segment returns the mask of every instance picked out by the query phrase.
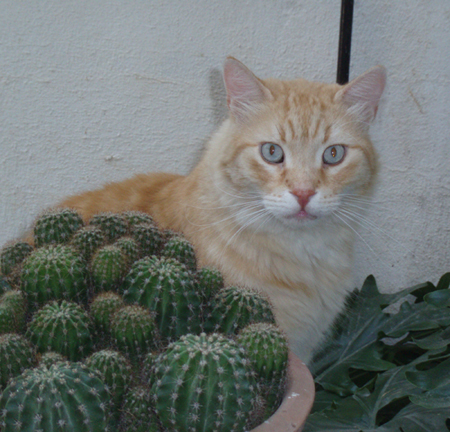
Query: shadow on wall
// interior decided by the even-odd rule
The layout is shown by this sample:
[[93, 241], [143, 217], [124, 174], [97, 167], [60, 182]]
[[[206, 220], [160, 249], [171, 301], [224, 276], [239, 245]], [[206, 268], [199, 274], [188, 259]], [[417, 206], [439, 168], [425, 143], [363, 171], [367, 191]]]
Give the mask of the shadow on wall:
[[211, 113], [211, 119], [215, 129], [219, 126], [228, 115], [226, 101], [226, 92], [223, 79], [222, 70], [216, 69], [218, 68], [213, 68], [209, 74], [209, 89], [210, 97], [212, 102]]

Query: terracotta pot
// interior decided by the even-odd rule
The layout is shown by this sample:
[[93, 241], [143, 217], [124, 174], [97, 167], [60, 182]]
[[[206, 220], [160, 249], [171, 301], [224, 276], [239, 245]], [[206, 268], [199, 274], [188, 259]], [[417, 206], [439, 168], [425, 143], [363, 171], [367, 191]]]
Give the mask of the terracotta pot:
[[307, 366], [296, 356], [290, 352], [288, 370], [289, 376], [288, 387], [282, 403], [278, 410], [267, 420], [263, 423], [249, 432], [301, 432], [313, 404], [315, 395], [315, 387], [313, 378]]

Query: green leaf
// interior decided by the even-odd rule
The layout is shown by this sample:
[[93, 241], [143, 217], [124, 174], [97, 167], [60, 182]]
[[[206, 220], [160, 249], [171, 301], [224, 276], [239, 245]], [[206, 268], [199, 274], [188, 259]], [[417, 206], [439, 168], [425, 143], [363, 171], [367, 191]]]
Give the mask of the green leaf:
[[448, 272], [441, 277], [437, 285], [437, 290], [441, 290], [448, 289], [450, 288], [450, 272]]
[[444, 289], [440, 290], [437, 290], [430, 293], [424, 296], [424, 301], [429, 304], [436, 307], [437, 308], [449, 307], [450, 305], [450, 290], [448, 289]]
[[409, 382], [422, 389], [427, 390], [431, 390], [436, 389], [442, 386], [450, 385], [450, 357], [448, 359], [440, 363], [432, 369], [421, 371], [411, 371], [406, 373], [406, 377]]

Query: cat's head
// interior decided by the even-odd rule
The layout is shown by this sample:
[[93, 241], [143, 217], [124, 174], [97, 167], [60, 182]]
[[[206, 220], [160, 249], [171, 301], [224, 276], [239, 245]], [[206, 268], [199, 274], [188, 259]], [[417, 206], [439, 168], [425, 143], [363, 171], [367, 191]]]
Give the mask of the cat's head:
[[375, 117], [379, 101], [385, 85], [385, 69], [380, 66], [375, 67], [346, 85], [316, 83], [300, 79], [287, 81], [273, 79], [261, 80], [242, 64], [233, 58], [227, 58], [224, 68], [224, 78], [230, 115], [221, 134], [226, 136], [226, 145], [220, 140], [222, 148], [215, 148], [219, 155], [222, 184], [224, 191], [250, 201], [271, 219], [280, 221], [286, 226], [301, 227], [330, 216], [345, 218], [345, 205], [357, 206], [357, 197], [365, 194], [371, 187], [376, 170], [376, 156], [368, 134], [368, 126]]

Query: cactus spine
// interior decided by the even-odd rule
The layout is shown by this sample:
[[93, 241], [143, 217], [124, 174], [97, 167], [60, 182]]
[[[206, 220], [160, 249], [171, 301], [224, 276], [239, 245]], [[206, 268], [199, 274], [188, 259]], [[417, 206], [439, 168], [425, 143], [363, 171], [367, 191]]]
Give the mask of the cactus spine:
[[16, 243], [6, 246], [1, 250], [0, 255], [0, 271], [4, 276], [8, 276], [15, 268], [17, 266], [33, 251], [33, 247], [25, 242], [16, 242]]
[[127, 258], [130, 264], [134, 263], [140, 256], [140, 249], [138, 244], [133, 238], [129, 237], [122, 237], [117, 240], [113, 245], [120, 248]]
[[158, 253], [163, 244], [163, 239], [162, 235], [157, 227], [152, 224], [145, 223], [135, 225], [130, 228], [132, 237], [138, 244], [141, 251], [141, 255], [144, 257], [153, 255]]
[[95, 226], [101, 229], [106, 236], [108, 241], [112, 242], [126, 234], [127, 230], [127, 223], [124, 217], [120, 215], [111, 213], [101, 213], [92, 217], [88, 224]]
[[40, 352], [50, 351], [54, 351], [66, 356], [69, 360], [76, 361], [89, 354], [92, 348], [93, 343], [90, 330], [90, 319], [86, 312], [77, 304], [63, 300], [60, 302], [51, 302], [35, 313], [28, 327], [27, 335], [32, 342], [37, 346]]
[[84, 225], [82, 218], [77, 212], [69, 209], [54, 209], [39, 217], [36, 221], [34, 229], [34, 241], [36, 246], [39, 247], [50, 244], [67, 243], [75, 232]]
[[132, 267], [123, 284], [124, 294], [124, 300], [129, 303], [139, 304], [146, 307], [155, 312], [155, 318], [162, 338], [175, 339], [184, 334], [191, 333], [201, 333], [201, 299], [196, 289], [194, 275], [173, 259], [167, 258], [158, 258], [154, 256], [137, 261]]
[[25, 337], [11, 333], [0, 335], [0, 387], [5, 387], [8, 382], [8, 380], [22, 373], [26, 369], [34, 366], [36, 359], [35, 351], [33, 347]]
[[89, 261], [92, 256], [95, 252], [99, 248], [106, 243], [106, 237], [100, 228], [93, 226], [86, 226], [75, 233], [71, 241], [71, 245], [81, 254], [86, 261]]
[[49, 246], [37, 249], [24, 261], [21, 276], [22, 284], [22, 288], [28, 299], [30, 306], [34, 307], [38, 305], [54, 299], [64, 299], [71, 300], [73, 299], [84, 300], [87, 292], [85, 263], [79, 254], [77, 254], [71, 247], [60, 245], [55, 246]]
[[188, 335], [181, 337], [179, 341], [173, 343], [160, 355], [155, 363], [153, 384], [151, 390], [157, 413], [164, 427], [172, 431], [208, 432], [213, 431], [223, 432], [227, 431], [242, 432], [246, 428], [250, 412], [254, 411], [258, 393], [256, 383], [250, 365], [241, 348], [230, 339], [218, 334], [201, 334], [200, 336]]
[[92, 301], [90, 305], [90, 313], [94, 323], [97, 332], [107, 334], [110, 330], [111, 317], [125, 304], [121, 296], [112, 292], [104, 292], [97, 295]]
[[91, 270], [92, 278], [96, 291], [103, 290], [115, 290], [121, 283], [128, 269], [128, 260], [121, 248], [111, 245], [103, 247], [96, 252], [91, 261]]
[[197, 267], [196, 259], [194, 249], [191, 243], [182, 236], [174, 236], [168, 240], [164, 247], [162, 251], [162, 256], [169, 258], [173, 258], [186, 266], [190, 271], [195, 271]]
[[108, 407], [110, 403], [110, 397], [104, 385], [98, 376], [86, 367], [80, 364], [72, 364], [68, 362], [59, 362], [48, 367], [44, 366], [26, 370], [23, 374], [11, 381], [3, 393], [0, 402], [2, 432], [59, 432], [63, 431], [90, 432], [103, 432], [108, 431]]

